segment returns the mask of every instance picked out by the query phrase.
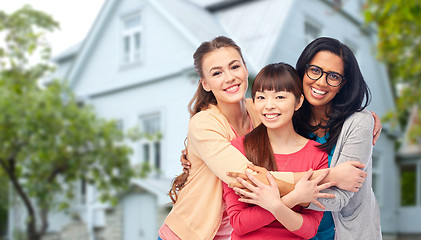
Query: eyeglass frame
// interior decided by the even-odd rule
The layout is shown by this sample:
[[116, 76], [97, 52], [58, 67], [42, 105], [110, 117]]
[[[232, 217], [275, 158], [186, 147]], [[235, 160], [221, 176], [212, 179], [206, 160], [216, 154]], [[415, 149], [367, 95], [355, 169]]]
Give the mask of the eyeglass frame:
[[[316, 81], [320, 79], [323, 75], [325, 72], [326, 74], [326, 82], [329, 86], [336, 87], [340, 86], [344, 81], [345, 79], [345, 77], [339, 73], [332, 71], [328, 72], [324, 71], [323, 70], [322, 68], [316, 65], [308, 64], [306, 64], [305, 72], [308, 77], [312, 80]], [[339, 84], [335, 85], [330, 84], [328, 80], [328, 75], [332, 73], [337, 74], [341, 77], [341, 82]], [[319, 77], [315, 79], [309, 76], [308, 72], [307, 72], [309, 67], [315, 67], [321, 70], [322, 73]]]

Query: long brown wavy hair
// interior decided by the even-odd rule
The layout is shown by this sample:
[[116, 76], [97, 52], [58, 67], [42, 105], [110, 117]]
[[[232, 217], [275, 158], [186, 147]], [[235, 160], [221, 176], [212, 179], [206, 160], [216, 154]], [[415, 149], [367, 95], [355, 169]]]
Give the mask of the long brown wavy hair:
[[[243, 62], [245, 64], [240, 47], [231, 39], [227, 37], [223, 36], [219, 36], [210, 41], [203, 42], [197, 49], [193, 55], [195, 71], [199, 75], [200, 79], [203, 79], [203, 74], [202, 65], [205, 55], [221, 48], [226, 47], [231, 47], [237, 50], [240, 55]], [[214, 95], [211, 91], [205, 91], [202, 86], [201, 80], [198, 83], [198, 87], [193, 97], [188, 105], [188, 110], [190, 114], [190, 117], [192, 117], [197, 113], [208, 108], [209, 104], [217, 105], [217, 101]], [[187, 181], [189, 174], [187, 173], [183, 173], [173, 179], [172, 183], [172, 187], [169, 192], [169, 196], [174, 204], [177, 200], [177, 194], [184, 186]], [[185, 143], [186, 151], [186, 155], [188, 155], [187, 150], [186, 137]]]
[[[252, 97], [254, 102], [257, 90], [258, 92], [267, 90], [284, 91], [290, 92], [295, 96], [298, 103], [302, 94], [302, 82], [296, 70], [291, 66], [285, 63], [274, 63], [266, 66], [259, 72], [254, 81], [252, 87]], [[271, 171], [276, 171], [277, 169], [274, 154], [269, 139], [266, 126], [261, 124], [246, 135], [243, 142], [246, 156], [253, 164], [263, 167]]]

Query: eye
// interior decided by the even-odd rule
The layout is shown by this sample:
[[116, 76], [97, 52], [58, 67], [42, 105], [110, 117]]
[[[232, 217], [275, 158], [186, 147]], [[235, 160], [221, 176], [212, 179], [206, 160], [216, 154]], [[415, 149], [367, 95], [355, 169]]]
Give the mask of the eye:
[[234, 65], [233, 64], [232, 69], [236, 69], [240, 68], [240, 65]]
[[342, 78], [336, 73], [329, 73], [328, 78], [333, 81], [338, 81]]
[[255, 98], [260, 100], [265, 99], [265, 97], [261, 95], [256, 96]]
[[319, 68], [315, 67], [311, 67], [310, 70], [312, 73], [316, 74], [320, 74], [321, 70]]
[[220, 71], [216, 71], [212, 73], [212, 76], [217, 76], [222, 74], [222, 72]]
[[285, 99], [285, 97], [281, 95], [279, 95], [275, 97], [277, 98], [275, 99]]

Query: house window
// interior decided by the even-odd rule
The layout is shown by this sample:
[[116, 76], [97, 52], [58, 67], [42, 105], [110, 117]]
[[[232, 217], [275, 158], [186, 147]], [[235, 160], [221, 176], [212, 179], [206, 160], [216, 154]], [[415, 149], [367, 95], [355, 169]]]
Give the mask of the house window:
[[133, 63], [140, 61], [141, 56], [142, 38], [142, 32], [141, 17], [140, 13], [135, 13], [137, 14], [132, 14], [127, 16], [122, 19], [122, 61], [123, 65]]
[[417, 164], [406, 164], [400, 166], [400, 200], [401, 206], [415, 206], [417, 203], [417, 172], [420, 173], [417, 170]]
[[311, 42], [315, 39], [320, 36], [321, 32], [321, 29], [317, 23], [316, 25], [313, 21], [307, 20], [306, 20], [304, 24], [304, 29], [306, 45], [307, 44]]
[[141, 162], [149, 162], [150, 166], [156, 169], [160, 169], [161, 165], [161, 119], [160, 114], [152, 114], [148, 115], [142, 116], [140, 120], [141, 124], [141, 130], [144, 136], [141, 141], [141, 152], [142, 150], [141, 158], [142, 156]]

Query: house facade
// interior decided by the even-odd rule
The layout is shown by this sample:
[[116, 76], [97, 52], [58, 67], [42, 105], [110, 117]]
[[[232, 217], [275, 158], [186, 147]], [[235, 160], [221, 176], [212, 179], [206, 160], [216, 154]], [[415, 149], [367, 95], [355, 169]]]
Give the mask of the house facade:
[[[294, 66], [299, 54], [310, 41], [319, 36], [334, 37], [345, 43], [354, 51], [373, 96], [369, 109], [381, 116], [394, 107], [393, 98], [386, 70], [375, 58], [376, 33], [365, 25], [361, 13], [364, 1], [302, 0], [261, 0], [257, 1], [221, 0], [106, 0], [90, 31], [83, 42], [70, 48], [53, 59], [57, 65], [56, 77], [68, 80], [80, 101], [94, 106], [98, 115], [104, 118], [117, 120], [120, 128], [125, 130], [138, 125], [144, 133], [163, 135], [159, 138], [128, 142], [134, 150], [131, 162], [135, 168], [146, 162], [155, 168], [147, 179], [132, 179], [131, 188], [119, 195], [121, 200], [115, 208], [98, 201], [96, 190], [90, 186], [81, 186], [75, 190], [78, 196], [68, 212], [51, 214], [48, 239], [112, 239], [131, 240], [156, 239], [158, 230], [171, 207], [170, 200], [167, 195], [172, 179], [182, 171], [179, 161], [180, 152], [184, 147], [189, 117], [187, 106], [198, 85], [198, 77], [193, 68], [192, 54], [201, 43], [220, 35], [231, 37], [242, 49], [252, 78], [265, 64], [282, 61]], [[421, 233], [421, 228], [413, 222], [420, 222], [420, 214], [409, 220], [405, 215], [396, 215], [400, 210], [399, 166], [395, 159], [394, 143], [397, 135], [385, 124], [380, 138], [374, 148], [373, 159], [373, 187], [381, 209], [382, 227], [384, 234], [393, 237], [404, 229], [406, 233]], [[18, 205], [10, 209], [9, 236], [13, 240], [13, 229], [22, 229], [25, 215]]]

